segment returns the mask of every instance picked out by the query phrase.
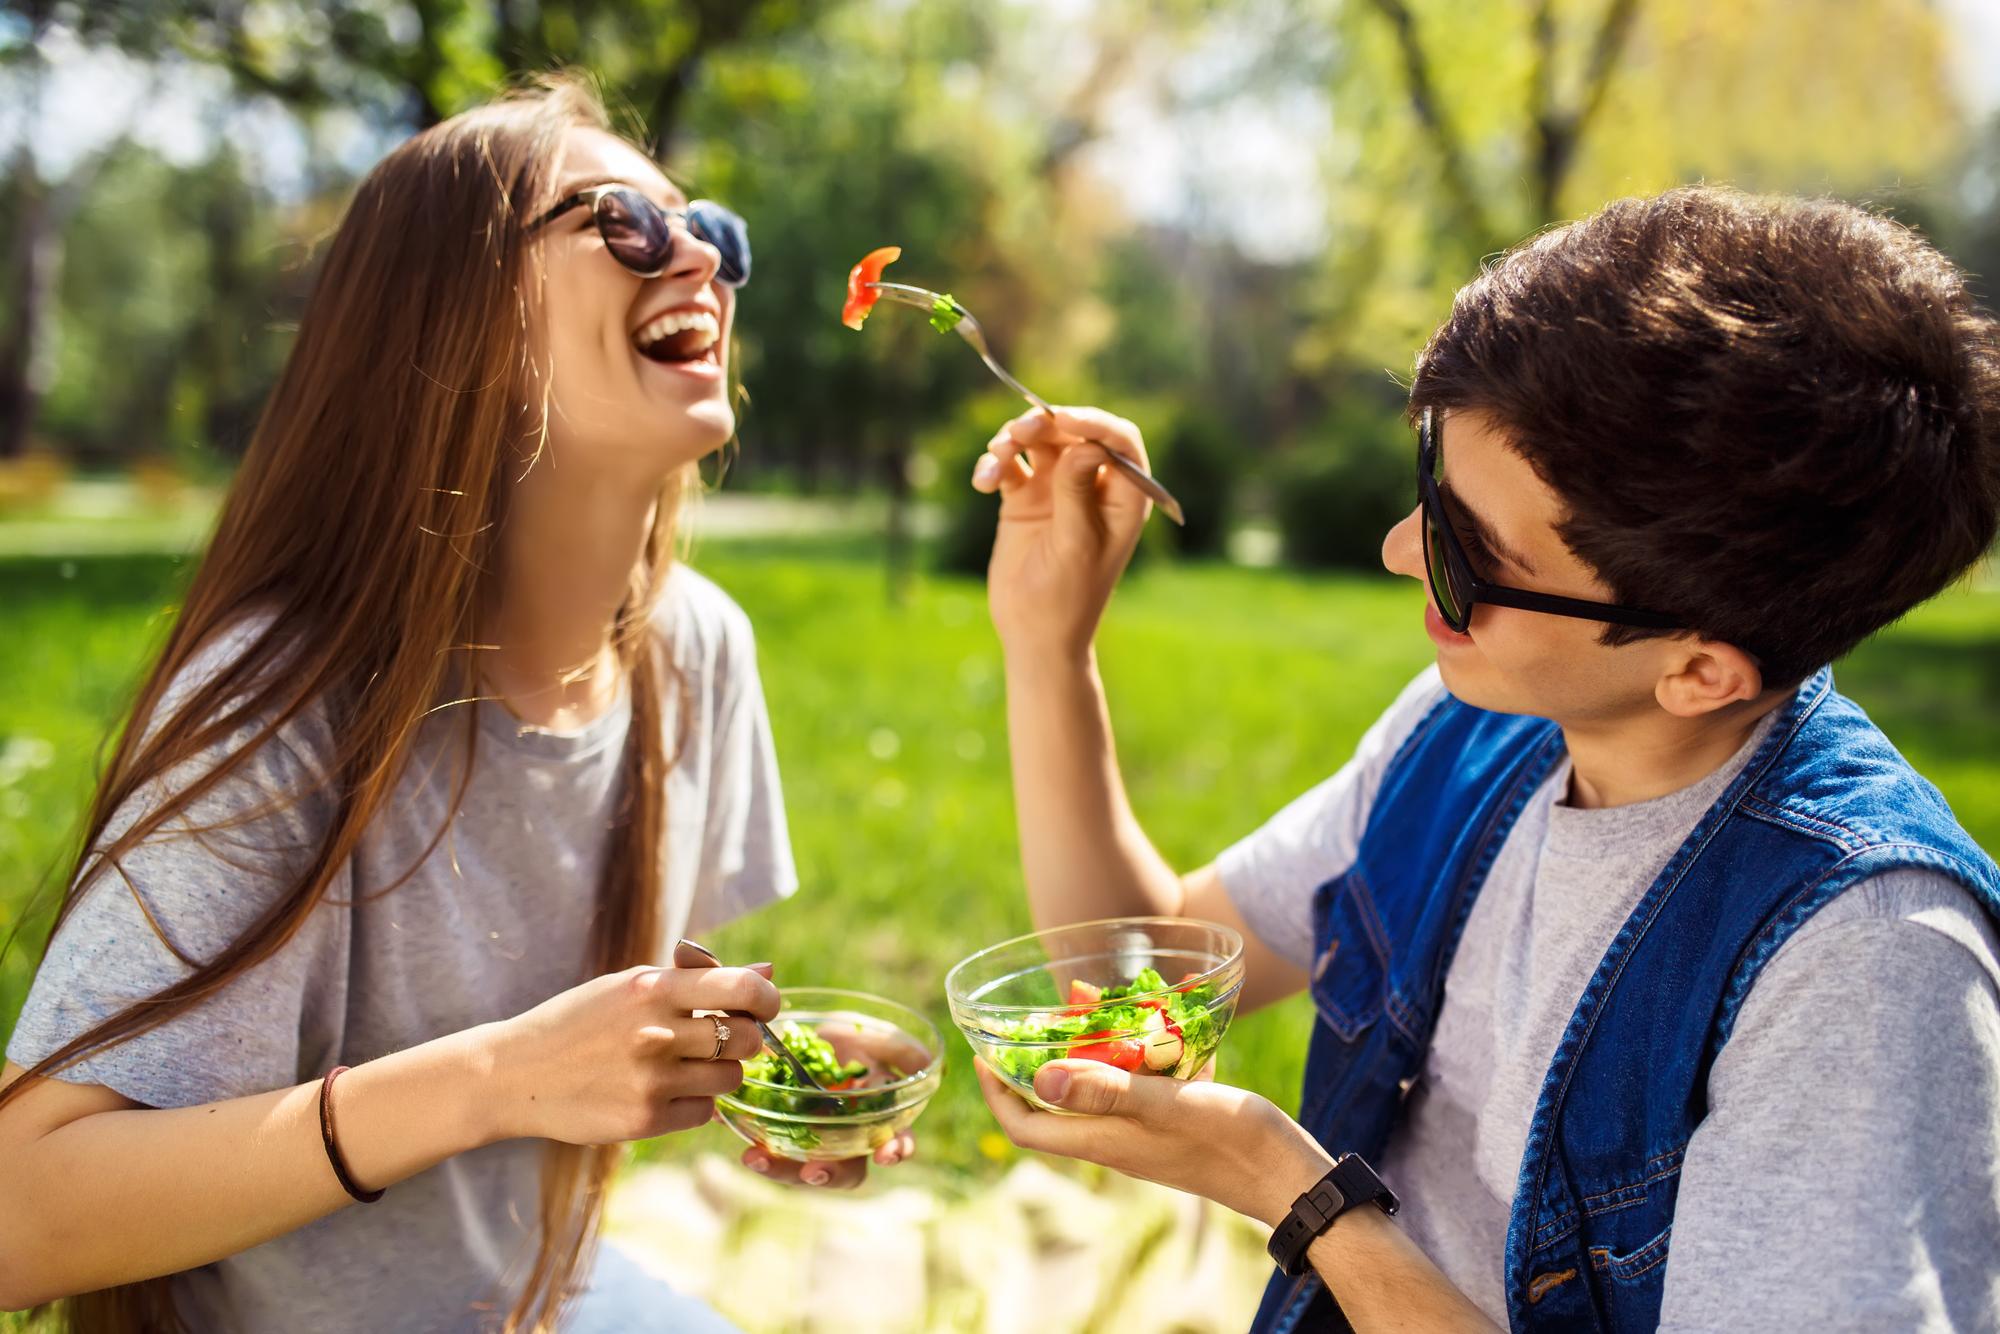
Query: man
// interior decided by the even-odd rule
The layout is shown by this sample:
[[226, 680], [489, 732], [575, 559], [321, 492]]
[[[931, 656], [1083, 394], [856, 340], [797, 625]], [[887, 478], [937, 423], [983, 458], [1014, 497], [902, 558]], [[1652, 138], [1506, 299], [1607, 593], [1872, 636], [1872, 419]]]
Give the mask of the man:
[[1270, 1224], [1281, 1264], [1257, 1318], [1257, 1334], [1326, 1329], [1705, 1330], [2000, 1328], [2000, 871], [1860, 711], [1834, 691], [1825, 665], [1962, 574], [1992, 543], [2000, 501], [2000, 327], [1974, 309], [1961, 274], [1906, 228], [1843, 205], [1686, 189], [1620, 204], [1523, 244], [1467, 286], [1419, 359], [1412, 389], [1421, 503], [1384, 541], [1385, 565], [1429, 585], [1424, 621], [1438, 653], [1335, 774], [1205, 868], [1179, 876], [1153, 850], [1124, 797], [1091, 645], [1097, 621], [1146, 515], [1142, 498], [1101, 464], [1107, 449], [1144, 461], [1131, 424], [1088, 409], [1017, 419], [996, 436], [973, 481], [1004, 496], [989, 596], [1006, 655], [1020, 841], [1037, 924], [1152, 912], [1220, 921], [1246, 936], [1246, 1007], [1310, 987], [1317, 1013], [1299, 1122], [1245, 1092], [1060, 1060], [1037, 1072], [1038, 1095], [1083, 1117], [1036, 1112], [982, 1069], [989, 1104], [1015, 1141], [1196, 1191]]

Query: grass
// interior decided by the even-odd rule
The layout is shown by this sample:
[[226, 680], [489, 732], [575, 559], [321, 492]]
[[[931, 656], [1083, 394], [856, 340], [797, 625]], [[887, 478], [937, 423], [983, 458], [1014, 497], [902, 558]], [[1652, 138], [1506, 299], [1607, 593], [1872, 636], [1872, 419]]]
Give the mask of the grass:
[[[803, 888], [797, 899], [729, 927], [706, 942], [729, 960], [774, 959], [781, 983], [860, 987], [923, 1005], [948, 1035], [953, 1069], [920, 1128], [926, 1158], [978, 1179], [1012, 1155], [978, 1100], [965, 1047], [948, 1029], [940, 989], [945, 969], [968, 951], [1029, 928], [1019, 877], [1006, 761], [1000, 659], [977, 582], [922, 577], [900, 607], [887, 604], [880, 565], [867, 541], [711, 543], [695, 562], [735, 594], [756, 623]], [[1143, 823], [1176, 866], [1197, 866], [1340, 764], [1364, 728], [1428, 657], [1414, 586], [1385, 580], [1183, 565], [1152, 567], [1122, 590], [1107, 621], [1101, 653], [1127, 780]], [[187, 566], [159, 556], [0, 560], [6, 607], [0, 614], [0, 936], [22, 918], [27, 891], [63, 850], [89, 786], [95, 749], [165, 625], [161, 616]], [[1923, 609], [1854, 654], [1839, 676], [1916, 764], [1945, 790], [1970, 832], [1991, 849], [2000, 838], [2000, 593], [1959, 591]], [[1238, 1022], [1224, 1045], [1221, 1077], [1295, 1104], [1311, 1011], [1298, 999]], [[0, 968], [0, 1027], [12, 1026], [47, 920], [35, 912]], [[734, 1148], [726, 1132], [715, 1128], [655, 1145], [653, 1153]]]

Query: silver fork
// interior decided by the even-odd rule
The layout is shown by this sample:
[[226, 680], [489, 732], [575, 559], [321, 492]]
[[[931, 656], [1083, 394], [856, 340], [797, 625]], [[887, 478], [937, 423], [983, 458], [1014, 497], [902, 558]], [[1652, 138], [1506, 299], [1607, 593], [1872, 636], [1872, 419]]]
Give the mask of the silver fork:
[[[800, 1059], [787, 1045], [783, 1043], [765, 1022], [752, 1016], [737, 1015], [733, 1017], [750, 1017], [771, 1049], [785, 1060], [804, 1087], [824, 1093], [825, 1089], [820, 1085]], [[710, 951], [698, 943], [683, 937], [679, 943], [688, 947], [721, 967], [723, 962]]]
[[[966, 308], [954, 298], [916, 286], [878, 281], [869, 284], [885, 298], [932, 313], [939, 302], [947, 303], [956, 316], [955, 329], [997, 378], [1041, 411], [1053, 417], [1054, 408], [1010, 374], [991, 353], [978, 322]], [[1140, 466], [1107, 447], [1105, 451], [1113, 466], [1123, 473], [1175, 523], [1184, 526], [1183, 508], [1166, 488]]]

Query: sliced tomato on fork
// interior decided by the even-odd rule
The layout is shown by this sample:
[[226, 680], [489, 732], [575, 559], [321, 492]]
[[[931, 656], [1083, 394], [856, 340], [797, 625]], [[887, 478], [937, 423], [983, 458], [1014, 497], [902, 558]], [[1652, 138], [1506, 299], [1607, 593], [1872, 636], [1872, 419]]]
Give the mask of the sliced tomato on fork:
[[879, 291], [868, 285], [879, 280], [885, 267], [900, 257], [901, 249], [897, 246], [888, 246], [873, 250], [851, 269], [848, 278], [847, 293], [841, 316], [843, 325], [856, 330], [861, 329], [868, 314], [879, 298]]

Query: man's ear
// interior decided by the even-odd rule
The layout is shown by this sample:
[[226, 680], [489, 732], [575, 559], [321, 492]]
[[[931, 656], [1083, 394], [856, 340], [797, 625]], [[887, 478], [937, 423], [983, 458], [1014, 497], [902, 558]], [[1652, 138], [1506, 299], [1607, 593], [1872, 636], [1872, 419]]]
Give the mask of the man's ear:
[[1735, 702], [1755, 699], [1764, 690], [1761, 669], [1753, 656], [1725, 642], [1695, 639], [1682, 644], [1682, 652], [1670, 660], [1656, 684], [1655, 695], [1661, 707], [1674, 716], [1696, 718]]

